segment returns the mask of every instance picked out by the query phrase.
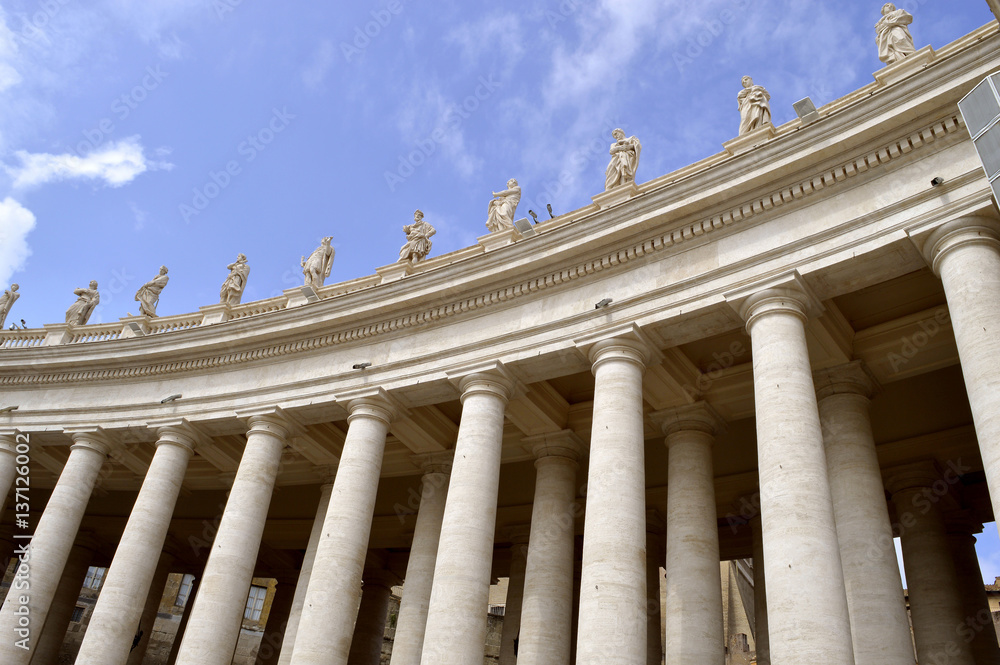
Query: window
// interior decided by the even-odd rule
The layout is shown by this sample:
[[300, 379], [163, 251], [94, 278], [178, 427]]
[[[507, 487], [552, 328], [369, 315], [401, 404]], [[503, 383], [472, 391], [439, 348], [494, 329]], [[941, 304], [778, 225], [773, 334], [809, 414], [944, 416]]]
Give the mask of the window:
[[194, 576], [189, 574], [184, 574], [178, 592], [175, 599], [175, 605], [181, 607], [185, 607], [189, 598], [193, 586]]
[[247, 601], [244, 618], [254, 621], [259, 621], [260, 619], [265, 597], [267, 593], [267, 587], [251, 586]]
[[78, 606], [74, 608], [71, 618], [71, 622], [81, 622], [85, 608]]
[[103, 579], [107, 569], [102, 567], [89, 567], [84, 584], [84, 588], [91, 589], [99, 589], [103, 581]]

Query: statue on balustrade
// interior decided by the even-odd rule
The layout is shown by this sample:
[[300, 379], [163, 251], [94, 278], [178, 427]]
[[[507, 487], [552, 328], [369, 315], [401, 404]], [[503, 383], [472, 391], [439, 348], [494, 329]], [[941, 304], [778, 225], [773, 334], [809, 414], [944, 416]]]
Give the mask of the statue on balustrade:
[[403, 227], [404, 232], [406, 233], [407, 241], [399, 252], [399, 262], [409, 261], [414, 263], [423, 259], [430, 253], [432, 245], [430, 239], [436, 232], [433, 226], [424, 221], [424, 214], [419, 209], [414, 212], [414, 223]]
[[614, 129], [613, 134], [615, 141], [610, 148], [611, 160], [606, 171], [606, 191], [634, 182], [642, 147], [638, 139], [634, 136], [626, 138], [624, 131], [620, 129]]
[[904, 10], [897, 9], [893, 3], [887, 3], [881, 8], [882, 17], [875, 26], [877, 37], [879, 59], [888, 65], [892, 64], [915, 52], [914, 40], [907, 26], [913, 22], [913, 16]]
[[240, 252], [235, 262], [228, 265], [227, 268], [230, 272], [223, 284], [220, 291], [220, 303], [232, 306], [239, 305], [246, 286], [249, 272], [249, 268], [246, 256]]
[[11, 308], [14, 303], [21, 295], [17, 292], [20, 286], [14, 282], [7, 291], [6, 289], [0, 297], [0, 329], [2, 329], [6, 317], [9, 313]]
[[156, 310], [161, 292], [166, 285], [169, 279], [167, 276], [168, 269], [162, 265], [158, 275], [143, 285], [135, 294], [135, 300], [140, 303], [140, 314], [150, 317], [157, 317]]
[[332, 237], [325, 237], [318, 248], [312, 252], [308, 259], [302, 256], [301, 263], [305, 280], [304, 285], [315, 289], [323, 286], [326, 278], [330, 276], [335, 255], [335, 250], [331, 245]]
[[767, 125], [772, 125], [769, 105], [770, 95], [763, 86], [755, 85], [750, 75], [742, 78], [743, 89], [738, 95], [738, 103], [741, 119], [739, 131], [740, 136]]
[[486, 225], [490, 233], [512, 228], [516, 212], [521, 196], [521, 190], [516, 179], [510, 179], [507, 183], [507, 189], [500, 192], [493, 192], [493, 200], [489, 203], [488, 212], [488, 218]]
[[74, 295], [78, 296], [77, 300], [67, 311], [65, 320], [67, 324], [78, 325], [86, 325], [93, 311], [100, 301], [97, 281], [91, 281], [88, 288], [80, 288], [73, 291]]

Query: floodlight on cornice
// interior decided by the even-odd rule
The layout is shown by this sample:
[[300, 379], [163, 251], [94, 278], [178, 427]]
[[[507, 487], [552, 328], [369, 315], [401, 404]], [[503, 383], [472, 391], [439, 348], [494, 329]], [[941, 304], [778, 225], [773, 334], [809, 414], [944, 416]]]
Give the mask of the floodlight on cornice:
[[937, 187], [941, 185], [945, 182], [944, 178], [940, 177], [936, 177], [931, 180], [931, 183], [932, 187]]
[[529, 214], [537, 225], [538, 219], [537, 215], [534, 211], [529, 209]]
[[547, 210], [550, 216], [550, 218], [554, 218], [554, 216], [551, 203], [550, 203], [546, 205]]
[[9, 413], [18, 410], [19, 406], [15, 405], [9, 405], [11, 406], [0, 407], [0, 413]]
[[513, 222], [514, 228], [520, 233], [522, 237], [529, 237], [535, 235], [536, 232], [531, 223], [524, 217]]
[[595, 304], [595, 309], [601, 309], [606, 307], [613, 302], [613, 298], [605, 298]]
[[308, 302], [312, 303], [321, 301], [320, 300], [319, 296], [311, 286], [302, 286], [300, 288], [301, 292], [306, 298]]
[[793, 104], [794, 110], [804, 126], [813, 123], [821, 118], [811, 98], [807, 97]]
[[173, 394], [159, 401], [162, 404], [164, 404], [172, 402], [182, 397], [182, 394]]
[[373, 364], [370, 362], [363, 362], [361, 363], [353, 364], [352, 369], [359, 370], [363, 370], [371, 366]]

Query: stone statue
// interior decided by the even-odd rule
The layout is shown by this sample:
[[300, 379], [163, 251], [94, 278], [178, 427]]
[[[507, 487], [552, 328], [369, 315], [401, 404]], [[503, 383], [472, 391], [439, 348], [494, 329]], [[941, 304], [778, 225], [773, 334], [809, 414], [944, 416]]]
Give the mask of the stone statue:
[[507, 183], [507, 189], [500, 192], [493, 192], [493, 200], [489, 203], [488, 212], [488, 218], [486, 225], [490, 233], [512, 228], [516, 212], [521, 196], [521, 189], [515, 179], [510, 179]]
[[140, 303], [140, 314], [150, 317], [157, 317], [156, 310], [160, 295], [168, 280], [167, 274], [168, 270], [165, 266], [161, 266], [160, 270], [158, 275], [143, 285], [135, 294], [135, 300]]
[[741, 118], [739, 132], [741, 136], [752, 131], [771, 124], [771, 114], [769, 106], [770, 95], [763, 86], [755, 85], [751, 77], [745, 75], [742, 80], [743, 89], [738, 95], [738, 102]]
[[249, 272], [249, 268], [246, 256], [240, 252], [235, 262], [228, 265], [227, 268], [230, 272], [223, 284], [220, 290], [220, 303], [234, 306], [240, 304], [242, 295], [246, 286]]
[[335, 250], [331, 245], [332, 237], [324, 237], [320, 245], [308, 258], [302, 257], [301, 262], [305, 279], [304, 285], [316, 288], [322, 287], [326, 278], [330, 276], [335, 255]]
[[881, 8], [882, 17], [875, 26], [879, 55], [879, 59], [886, 64], [892, 64], [915, 52], [915, 48], [913, 38], [907, 27], [913, 22], [913, 16], [904, 10], [898, 10], [894, 4], [888, 3]]
[[7, 291], [6, 289], [0, 297], [0, 330], [4, 326], [5, 319], [14, 303], [21, 295], [17, 292], [20, 286], [14, 282]]
[[67, 310], [65, 322], [69, 324], [78, 325], [86, 325], [94, 309], [100, 301], [97, 281], [91, 281], [88, 288], [80, 288], [73, 291], [74, 295], [78, 296], [77, 301]]
[[425, 258], [430, 252], [432, 245], [430, 238], [437, 232], [431, 225], [423, 220], [424, 214], [419, 209], [414, 212], [414, 223], [403, 227], [408, 240], [399, 253], [399, 262], [410, 261], [414, 263]]
[[634, 136], [626, 138], [624, 131], [620, 129], [616, 129], [612, 132], [616, 142], [612, 144], [610, 148], [611, 160], [606, 171], [606, 191], [616, 187], [634, 182], [641, 151], [641, 145], [638, 139]]

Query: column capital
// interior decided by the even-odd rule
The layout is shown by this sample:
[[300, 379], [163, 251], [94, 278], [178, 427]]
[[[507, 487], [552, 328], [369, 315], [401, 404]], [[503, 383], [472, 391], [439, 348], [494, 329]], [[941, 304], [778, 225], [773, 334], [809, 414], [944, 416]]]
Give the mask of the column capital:
[[856, 394], [870, 399], [881, 390], [877, 380], [863, 361], [858, 360], [832, 368], [818, 370], [813, 373], [814, 382], [819, 400], [838, 394]]
[[399, 584], [400, 580], [399, 576], [385, 568], [367, 568], [363, 570], [362, 579], [363, 584], [368, 587], [378, 586], [389, 589]]
[[282, 409], [277, 406], [270, 406], [236, 411], [237, 417], [246, 421], [248, 425], [248, 434], [252, 432], [266, 432], [285, 440], [289, 439], [301, 429], [300, 425]]
[[507, 527], [504, 531], [505, 536], [510, 543], [512, 551], [516, 551], [516, 547], [528, 544], [530, 536], [530, 524], [515, 524]]
[[420, 468], [423, 475], [436, 474], [442, 474], [449, 475], [452, 468], [454, 457], [454, 450], [448, 450], [446, 451], [411, 455], [411, 461]]
[[345, 404], [349, 414], [348, 423], [359, 417], [365, 417], [380, 420], [390, 426], [399, 417], [405, 415], [407, 411], [403, 405], [394, 397], [381, 387], [371, 387], [336, 395], [338, 403]]
[[940, 275], [940, 263], [943, 257], [959, 247], [974, 245], [986, 245], [1000, 251], [1000, 222], [993, 218], [984, 216], [968, 216], [948, 223], [933, 231], [923, 244], [923, 251], [924, 257], [937, 275]]
[[531, 450], [533, 456], [538, 460], [548, 457], [562, 457], [576, 463], [580, 462], [586, 454], [586, 446], [582, 439], [573, 431], [567, 429], [559, 432], [543, 434], [525, 438], [520, 442], [523, 447]]
[[594, 372], [600, 363], [610, 360], [619, 360], [639, 365], [643, 370], [652, 365], [662, 362], [663, 355], [649, 337], [635, 323], [593, 333], [573, 340], [579, 352], [585, 354]]
[[12, 455], [16, 455], [17, 435], [13, 430], [7, 431], [0, 430], [0, 453], [7, 453]]
[[942, 473], [936, 462], [927, 460], [889, 468], [883, 471], [884, 487], [892, 495], [911, 489], [924, 489], [933, 487], [935, 483], [944, 482]]
[[739, 313], [746, 322], [746, 327], [749, 332], [758, 320], [764, 317], [774, 314], [791, 314], [798, 317], [804, 322], [816, 314], [817, 306], [821, 307], [814, 298], [796, 285], [790, 285], [786, 287], [771, 288], [753, 294], [740, 306]]
[[200, 446], [209, 443], [209, 438], [193, 426], [185, 418], [176, 421], [148, 423], [155, 431], [157, 437], [156, 446], [163, 444], [172, 444], [186, 449], [193, 453]]
[[707, 402], [701, 401], [694, 404], [656, 412], [649, 416], [652, 420], [668, 438], [673, 434], [684, 431], [695, 431], [704, 432], [715, 436], [723, 434], [727, 431], [727, 423]]
[[98, 427], [92, 428], [71, 428], [62, 430], [72, 439], [73, 443], [71, 450], [81, 448], [90, 450], [106, 457], [109, 456], [118, 443], [102, 428]]
[[499, 361], [490, 361], [447, 371], [446, 375], [451, 383], [457, 387], [461, 394], [460, 398], [463, 403], [467, 396], [474, 394], [492, 394], [502, 399], [505, 403], [517, 395], [527, 391], [524, 386], [509, 368]]

